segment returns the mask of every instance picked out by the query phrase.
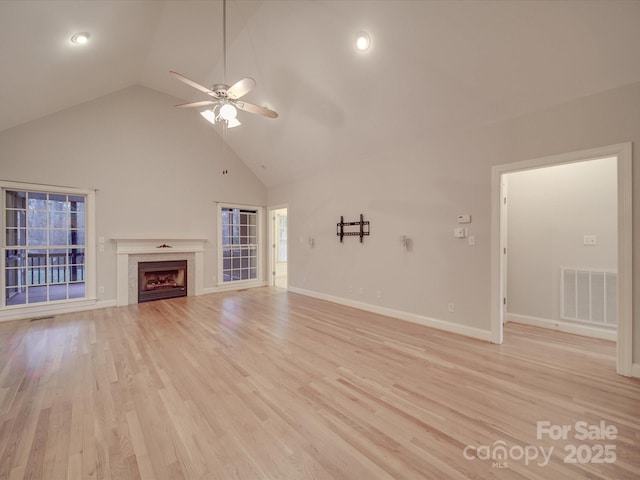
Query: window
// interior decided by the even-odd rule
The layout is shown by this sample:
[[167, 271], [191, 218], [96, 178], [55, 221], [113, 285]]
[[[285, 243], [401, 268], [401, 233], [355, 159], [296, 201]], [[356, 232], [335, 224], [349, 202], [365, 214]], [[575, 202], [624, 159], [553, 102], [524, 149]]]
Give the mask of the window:
[[3, 268], [4, 272], [3, 307], [21, 306], [87, 298], [87, 194], [43, 191], [21, 188], [14, 188], [10, 184], [2, 189], [4, 216]]
[[220, 206], [220, 227], [221, 263], [220, 279], [222, 283], [257, 280], [259, 276], [259, 239], [258, 231], [260, 211], [256, 208], [241, 208], [229, 206]]

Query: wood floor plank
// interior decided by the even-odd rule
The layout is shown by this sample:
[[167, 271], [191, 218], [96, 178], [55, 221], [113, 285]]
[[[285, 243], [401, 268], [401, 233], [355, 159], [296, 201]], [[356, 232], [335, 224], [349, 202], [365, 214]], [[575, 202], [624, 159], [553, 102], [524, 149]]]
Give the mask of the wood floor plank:
[[[488, 479], [640, 479], [640, 381], [615, 374], [615, 343], [519, 325], [506, 325], [504, 345], [491, 344], [268, 287], [61, 315], [36, 322], [19, 321], [0, 324], [0, 478], [57, 478], [170, 480], [177, 479]], [[575, 438], [577, 421], [591, 427], [603, 424], [617, 428], [616, 439]], [[572, 428], [565, 439], [537, 438], [537, 421]], [[614, 463], [590, 461], [601, 444], [614, 447]], [[565, 463], [571, 445], [581, 448], [582, 463]], [[481, 452], [498, 453], [500, 445], [508, 447], [508, 458], [481, 458]], [[526, 449], [536, 452], [537, 458], [524, 459]], [[547, 463], [540, 466], [542, 451], [548, 453]]]

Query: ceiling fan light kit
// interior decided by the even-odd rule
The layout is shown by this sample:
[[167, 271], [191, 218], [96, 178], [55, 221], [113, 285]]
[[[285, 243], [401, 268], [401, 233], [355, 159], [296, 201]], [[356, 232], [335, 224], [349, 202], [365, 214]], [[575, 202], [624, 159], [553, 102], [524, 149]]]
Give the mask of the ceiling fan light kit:
[[216, 122], [215, 118], [216, 116], [215, 112], [211, 109], [207, 109], [199, 112], [201, 116], [202, 116], [208, 121], [213, 124], [217, 123]]
[[[255, 80], [248, 76], [230, 86], [225, 83], [215, 84], [209, 89], [175, 71], [169, 71], [170, 75], [182, 82], [210, 96], [212, 100], [184, 103], [175, 106], [182, 108], [200, 107], [210, 105], [214, 108], [199, 112], [211, 123], [222, 123], [231, 128], [241, 124], [237, 119], [237, 109], [269, 118], [278, 118], [278, 113], [265, 107], [238, 100], [252, 90], [256, 84]], [[223, 0], [223, 81], [226, 81], [226, 0]]]
[[228, 103], [221, 105], [220, 110], [220, 116], [225, 120], [229, 121], [236, 118], [237, 114], [237, 110], [232, 104]]
[[204, 118], [212, 124], [221, 123], [226, 123], [227, 128], [233, 128], [241, 125], [241, 122], [234, 116], [233, 118], [225, 119], [220, 112], [220, 108], [217, 104], [213, 109], [206, 109], [199, 112]]

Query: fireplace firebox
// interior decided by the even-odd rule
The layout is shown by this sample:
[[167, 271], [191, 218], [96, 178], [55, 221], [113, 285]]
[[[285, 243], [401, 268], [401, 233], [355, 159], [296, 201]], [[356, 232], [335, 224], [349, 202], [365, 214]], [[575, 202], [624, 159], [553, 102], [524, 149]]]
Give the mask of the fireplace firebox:
[[178, 261], [170, 261], [138, 262], [138, 303], [178, 297], [187, 296], [187, 260], [180, 260]]

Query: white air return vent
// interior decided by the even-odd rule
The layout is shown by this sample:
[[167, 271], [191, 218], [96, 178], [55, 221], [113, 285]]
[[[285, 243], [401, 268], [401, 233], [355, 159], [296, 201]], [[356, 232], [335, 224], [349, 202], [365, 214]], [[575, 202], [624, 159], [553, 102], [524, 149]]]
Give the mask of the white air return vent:
[[617, 326], [617, 275], [616, 271], [584, 268], [561, 267], [561, 319], [611, 326]]

